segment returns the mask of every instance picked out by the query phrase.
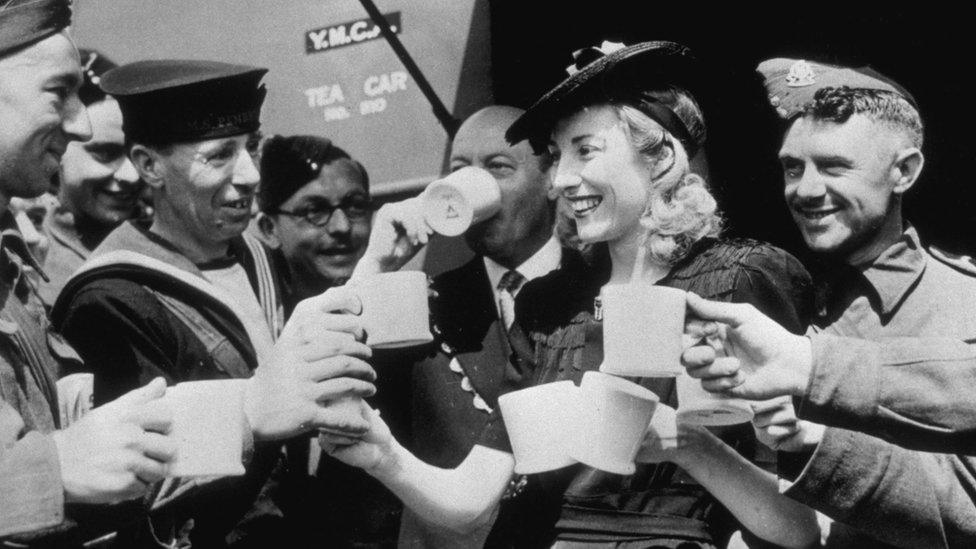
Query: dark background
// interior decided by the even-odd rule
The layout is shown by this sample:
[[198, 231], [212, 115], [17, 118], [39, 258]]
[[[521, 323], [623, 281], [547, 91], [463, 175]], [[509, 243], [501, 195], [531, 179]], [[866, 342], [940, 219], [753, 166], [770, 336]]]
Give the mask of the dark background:
[[971, 93], [975, 29], [970, 18], [959, 12], [935, 11], [915, 2], [913, 11], [879, 10], [832, 4], [779, 5], [768, 8], [715, 8], [695, 3], [675, 4], [670, 7], [650, 2], [593, 1], [587, 4], [494, 0], [490, 3], [493, 90], [496, 103], [526, 107], [563, 78], [573, 50], [599, 44], [605, 39], [629, 44], [647, 40], [670, 40], [689, 45], [708, 66], [714, 83], [703, 102], [709, 131], [708, 153], [712, 187], [728, 219], [727, 234], [756, 237], [778, 244], [800, 256], [806, 255], [801, 240], [786, 211], [782, 196], [782, 180], [776, 154], [782, 129], [767, 104], [765, 93], [753, 70], [761, 60], [772, 57], [792, 57], [850, 65], [870, 65], [904, 85], [915, 97], [926, 125], [925, 166], [922, 177], [906, 198], [906, 213], [928, 243], [956, 253], [976, 254], [976, 240], [970, 231], [976, 221], [976, 190], [971, 175], [976, 157], [976, 138], [972, 129], [976, 120]]

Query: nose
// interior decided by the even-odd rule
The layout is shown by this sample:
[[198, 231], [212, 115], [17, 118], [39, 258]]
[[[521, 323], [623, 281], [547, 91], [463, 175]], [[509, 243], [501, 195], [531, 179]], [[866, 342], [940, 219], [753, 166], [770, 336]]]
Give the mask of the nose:
[[822, 177], [815, 169], [806, 169], [800, 178], [792, 183], [793, 188], [791, 193], [798, 199], [806, 201], [819, 199], [825, 196], [826, 192], [826, 186]]
[[76, 93], [72, 93], [68, 98], [65, 105], [63, 113], [62, 128], [68, 137], [68, 141], [78, 141], [85, 142], [92, 138], [92, 131], [90, 121], [85, 107]]
[[345, 212], [340, 208], [338, 208], [333, 211], [332, 215], [327, 224], [326, 227], [327, 232], [331, 234], [339, 234], [348, 233], [351, 228], [351, 224]]
[[121, 182], [135, 185], [139, 180], [139, 176], [134, 166], [127, 156], [125, 157], [119, 167], [114, 173], [114, 178]]
[[234, 169], [232, 182], [236, 185], [254, 187], [258, 184], [260, 177], [255, 161], [249, 153], [242, 151], [237, 157]]
[[580, 185], [582, 181], [578, 169], [569, 162], [563, 160], [559, 160], [555, 167], [555, 174], [553, 178], [553, 188], [558, 192], [564, 194]]

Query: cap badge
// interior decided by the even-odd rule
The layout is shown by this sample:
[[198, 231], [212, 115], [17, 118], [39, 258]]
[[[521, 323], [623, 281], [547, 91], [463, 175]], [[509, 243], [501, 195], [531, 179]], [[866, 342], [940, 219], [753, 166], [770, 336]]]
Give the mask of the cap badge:
[[804, 60], [799, 60], [792, 64], [786, 77], [786, 84], [790, 87], [803, 87], [815, 84], [815, 79], [816, 75], [811, 65]]
[[605, 41], [599, 46], [593, 46], [577, 50], [573, 52], [574, 63], [566, 67], [566, 71], [569, 76], [573, 76], [583, 68], [597, 59], [607, 56], [614, 52], [626, 48], [625, 44], [616, 42]]
[[86, 63], [82, 67], [83, 71], [93, 85], [99, 85], [101, 80], [100, 76], [96, 75], [92, 67], [98, 58], [98, 52], [91, 52], [90, 56]]

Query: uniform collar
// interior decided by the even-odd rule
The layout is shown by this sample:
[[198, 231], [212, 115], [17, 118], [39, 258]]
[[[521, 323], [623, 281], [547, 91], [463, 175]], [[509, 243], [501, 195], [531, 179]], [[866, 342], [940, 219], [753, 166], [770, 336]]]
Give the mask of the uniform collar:
[[[16, 256], [23, 262], [33, 268], [46, 281], [50, 281], [41, 266], [31, 253], [17, 225], [15, 218], [9, 209], [5, 209], [0, 216], [0, 249]], [[0, 276], [6, 277], [9, 270], [6, 264], [8, 260], [6, 254], [0, 254], [0, 262], [4, 262], [0, 270]], [[11, 282], [9, 279], [4, 281]]]
[[[562, 249], [556, 237], [551, 237], [538, 251], [515, 269], [524, 277], [527, 282], [547, 274], [560, 266]], [[483, 259], [492, 290], [497, 289], [501, 278], [509, 269], [501, 265], [486, 255]]]
[[888, 315], [897, 308], [907, 294], [915, 285], [925, 269], [927, 257], [916, 230], [910, 225], [895, 243], [884, 251], [866, 268], [861, 271], [863, 275], [877, 294], [883, 314]]
[[77, 254], [79, 257], [86, 258], [91, 254], [92, 250], [83, 244], [80, 234], [76, 225], [74, 215], [61, 206], [50, 210], [46, 216], [44, 222], [44, 228], [51, 238], [56, 240]]

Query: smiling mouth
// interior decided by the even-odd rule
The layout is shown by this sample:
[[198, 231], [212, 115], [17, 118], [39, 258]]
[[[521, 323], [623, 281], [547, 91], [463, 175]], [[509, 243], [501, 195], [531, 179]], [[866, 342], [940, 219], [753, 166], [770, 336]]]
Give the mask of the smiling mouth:
[[233, 209], [249, 209], [251, 204], [252, 199], [250, 197], [246, 197], [232, 202], [227, 202], [223, 204], [223, 207]]
[[98, 190], [99, 193], [111, 199], [122, 201], [128, 201], [135, 200], [138, 196], [138, 192], [133, 189], [118, 188], [114, 189], [110, 188], [103, 188]]
[[818, 221], [834, 213], [838, 212], [842, 209], [838, 207], [832, 207], [830, 208], [819, 208], [815, 209], [795, 208], [793, 210], [803, 218], [812, 221]]
[[332, 249], [324, 250], [320, 253], [325, 256], [346, 256], [351, 255], [356, 251], [351, 248], [336, 248]]
[[577, 217], [585, 215], [595, 209], [601, 204], [603, 199], [602, 196], [590, 195], [591, 196], [573, 197], [568, 199], [574, 213]]

